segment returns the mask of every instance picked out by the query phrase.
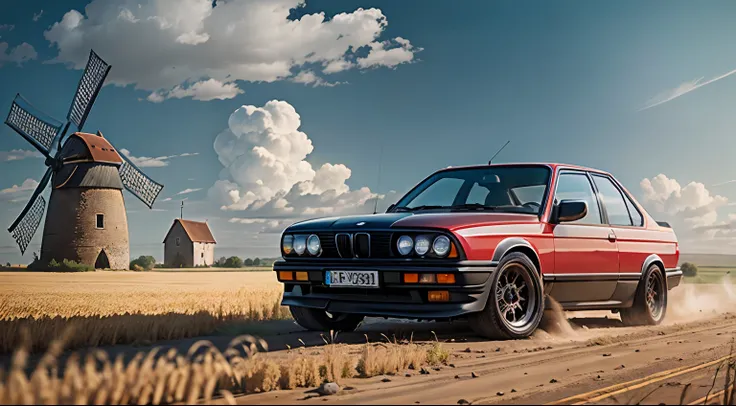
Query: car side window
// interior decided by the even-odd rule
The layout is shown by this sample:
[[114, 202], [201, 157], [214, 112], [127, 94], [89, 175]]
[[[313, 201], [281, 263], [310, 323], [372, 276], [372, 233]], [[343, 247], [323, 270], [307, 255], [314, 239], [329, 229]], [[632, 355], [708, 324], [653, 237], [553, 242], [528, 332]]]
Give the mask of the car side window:
[[459, 192], [465, 181], [465, 180], [457, 178], [448, 178], [450, 177], [440, 179], [428, 187], [423, 193], [418, 196], [407, 205], [410, 208], [426, 205], [434, 205], [451, 206]]
[[571, 224], [602, 224], [601, 216], [597, 200], [587, 175], [580, 173], [561, 173], [558, 178], [555, 199], [557, 203], [563, 200], [583, 200], [587, 203], [588, 211], [585, 217], [570, 223]]
[[626, 204], [632, 220], [634, 226], [643, 226], [643, 216], [636, 207], [633, 202], [628, 195], [624, 194]]
[[610, 178], [598, 175], [592, 175], [606, 212], [608, 219], [609, 225], [632, 226], [632, 221], [629, 215], [629, 212], [622, 194]]

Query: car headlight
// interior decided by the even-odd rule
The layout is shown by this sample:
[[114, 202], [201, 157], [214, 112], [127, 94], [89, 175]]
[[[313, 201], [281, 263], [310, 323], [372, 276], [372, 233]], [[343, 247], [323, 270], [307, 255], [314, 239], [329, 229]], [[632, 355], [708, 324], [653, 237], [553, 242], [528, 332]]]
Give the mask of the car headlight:
[[306, 249], [306, 236], [302, 235], [298, 235], [294, 237], [293, 247], [295, 252], [299, 255], [303, 255]]
[[415, 251], [418, 255], [423, 256], [429, 251], [431, 243], [429, 237], [425, 235], [421, 235], [416, 238], [415, 243], [415, 248], [414, 246]]
[[451, 247], [451, 243], [449, 238], [443, 235], [439, 235], [434, 241], [432, 247], [435, 254], [440, 257], [445, 257], [450, 251]]
[[319, 255], [321, 251], [321, 245], [320, 240], [318, 236], [314, 234], [313, 234], [308, 237], [308, 238], [306, 243], [308, 252], [312, 255], [315, 256]]
[[409, 254], [414, 246], [414, 241], [410, 236], [404, 235], [398, 239], [397, 244], [397, 249], [400, 255], [405, 256]]
[[282, 249], [283, 253], [287, 255], [291, 254], [293, 250], [294, 236], [292, 235], [286, 235], [283, 237], [282, 244]]

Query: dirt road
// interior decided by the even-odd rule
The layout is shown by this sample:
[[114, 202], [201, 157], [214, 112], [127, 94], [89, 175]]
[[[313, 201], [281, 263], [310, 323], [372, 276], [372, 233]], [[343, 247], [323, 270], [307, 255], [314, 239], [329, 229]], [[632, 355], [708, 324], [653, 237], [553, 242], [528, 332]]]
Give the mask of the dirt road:
[[[363, 327], [365, 332], [383, 331], [404, 335], [411, 330], [415, 338], [430, 339], [434, 330], [452, 353], [448, 365], [425, 375], [410, 370], [393, 376], [367, 379], [351, 379], [343, 384], [344, 390], [335, 396], [318, 397], [306, 390], [281, 391], [245, 396], [236, 399], [242, 404], [326, 403], [331, 404], [494, 404], [538, 404], [552, 402], [559, 404], [657, 404], [704, 403], [708, 394], [708, 403], [719, 400], [718, 393], [723, 391], [723, 371], [714, 382], [715, 371], [727, 361], [736, 332], [736, 316], [727, 312], [734, 299], [729, 286], [686, 287], [672, 296], [667, 323], [657, 327], [625, 328], [615, 316], [604, 313], [568, 313], [570, 325], [560, 319], [548, 321], [544, 328], [553, 334], [541, 331], [529, 340], [498, 342], [481, 341], [471, 335], [464, 323], [449, 324], [411, 323], [404, 325], [394, 324], [370, 323]], [[274, 343], [287, 341], [298, 332], [280, 336]], [[342, 337], [347, 342], [357, 340], [355, 332]]]

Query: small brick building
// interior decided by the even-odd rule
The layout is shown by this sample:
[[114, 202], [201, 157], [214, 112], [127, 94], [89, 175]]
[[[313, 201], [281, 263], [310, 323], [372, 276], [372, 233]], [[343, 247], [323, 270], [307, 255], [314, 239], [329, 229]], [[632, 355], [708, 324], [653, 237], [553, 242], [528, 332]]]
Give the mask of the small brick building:
[[172, 268], [191, 268], [197, 266], [211, 266], [214, 262], [214, 249], [216, 242], [207, 223], [180, 219], [175, 219], [164, 240], [164, 266]]

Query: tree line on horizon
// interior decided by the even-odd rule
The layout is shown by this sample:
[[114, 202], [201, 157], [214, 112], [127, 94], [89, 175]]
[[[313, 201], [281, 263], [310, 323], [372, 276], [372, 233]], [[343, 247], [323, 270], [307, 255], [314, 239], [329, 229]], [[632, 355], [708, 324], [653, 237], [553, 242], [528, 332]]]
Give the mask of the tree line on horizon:
[[[199, 268], [208, 268], [212, 267], [219, 268], [230, 268], [255, 267], [268, 267], [272, 266], [276, 258], [247, 258], [243, 259], [237, 256], [225, 257], [223, 256], [216, 260], [212, 265], [206, 266], [196, 266]], [[165, 268], [165, 265], [157, 262], [153, 256], [148, 256], [142, 255], [130, 262], [129, 269], [136, 271], [149, 271], [155, 268]]]

